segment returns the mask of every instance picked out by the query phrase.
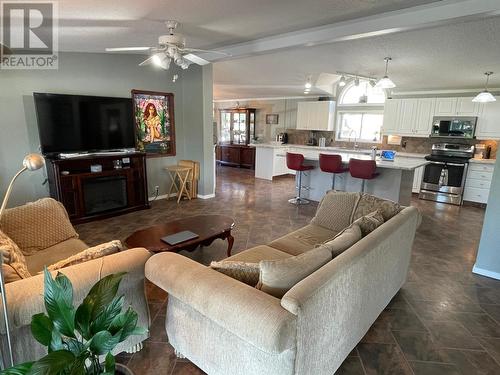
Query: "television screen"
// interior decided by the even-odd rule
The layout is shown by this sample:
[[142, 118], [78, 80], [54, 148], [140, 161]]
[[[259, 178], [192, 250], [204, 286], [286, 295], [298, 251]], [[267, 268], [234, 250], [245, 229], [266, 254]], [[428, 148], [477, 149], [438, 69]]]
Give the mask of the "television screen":
[[135, 139], [133, 117], [132, 102], [130, 98], [101, 97], [38, 93], [34, 93], [35, 106], [36, 110], [41, 149], [43, 154], [93, 151], [115, 150], [135, 147]]

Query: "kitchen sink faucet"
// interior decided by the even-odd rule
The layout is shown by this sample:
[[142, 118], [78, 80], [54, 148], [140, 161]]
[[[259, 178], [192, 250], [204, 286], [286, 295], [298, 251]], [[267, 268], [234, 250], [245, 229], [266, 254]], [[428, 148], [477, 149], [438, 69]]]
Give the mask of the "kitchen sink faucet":
[[356, 150], [360, 147], [359, 146], [357, 143], [357, 134], [355, 130], [353, 129], [352, 128], [349, 134], [349, 140], [350, 144], [352, 142], [351, 138], [353, 131], [354, 133], [354, 140], [353, 149]]

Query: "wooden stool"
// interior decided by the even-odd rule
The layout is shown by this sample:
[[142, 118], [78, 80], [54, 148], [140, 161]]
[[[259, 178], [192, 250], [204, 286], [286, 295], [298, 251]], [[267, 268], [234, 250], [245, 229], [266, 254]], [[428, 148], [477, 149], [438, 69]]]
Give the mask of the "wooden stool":
[[[185, 196], [191, 201], [191, 196], [187, 189], [187, 182], [193, 170], [191, 167], [179, 166], [175, 165], [165, 167], [165, 169], [169, 174], [171, 178], [172, 182], [168, 194], [168, 198], [172, 192], [173, 188], [175, 187], [177, 194], [177, 203], [179, 203], [182, 197]], [[177, 177], [179, 181], [179, 185], [177, 185]]]

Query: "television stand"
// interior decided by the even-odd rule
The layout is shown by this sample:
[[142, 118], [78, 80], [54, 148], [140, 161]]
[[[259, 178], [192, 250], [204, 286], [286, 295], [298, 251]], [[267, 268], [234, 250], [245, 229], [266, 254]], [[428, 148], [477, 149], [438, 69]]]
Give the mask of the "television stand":
[[137, 153], [137, 151], [128, 149], [123, 149], [121, 150], [111, 150], [101, 151], [89, 152], [67, 153], [61, 153], [57, 156], [62, 159], [66, 159], [83, 157], [96, 156], [107, 156], [122, 155], [126, 154]]
[[[118, 215], [138, 210], [149, 208], [147, 189], [146, 162], [146, 154], [139, 152], [121, 152], [81, 154], [77, 157], [57, 158], [47, 158], [47, 172], [51, 197], [61, 202], [67, 210], [70, 220], [76, 224]], [[102, 165], [102, 172], [91, 172], [90, 166], [96, 164]], [[112, 163], [117, 160], [121, 160], [123, 167], [115, 169]]]

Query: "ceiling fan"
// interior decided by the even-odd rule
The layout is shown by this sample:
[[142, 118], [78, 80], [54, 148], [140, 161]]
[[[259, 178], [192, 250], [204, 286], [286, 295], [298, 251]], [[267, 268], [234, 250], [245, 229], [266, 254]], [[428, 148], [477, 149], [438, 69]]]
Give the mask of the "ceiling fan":
[[148, 51], [151, 56], [139, 64], [141, 66], [150, 64], [154, 64], [166, 70], [168, 70], [172, 61], [177, 65], [183, 69], [187, 69], [191, 63], [202, 65], [211, 63], [192, 52], [205, 52], [219, 54], [229, 56], [227, 53], [213, 50], [205, 50], [185, 47], [185, 38], [180, 34], [174, 34], [174, 30], [178, 27], [178, 22], [173, 20], [169, 20], [164, 23], [169, 31], [169, 34], [159, 36], [158, 41], [158, 45], [154, 47], [131, 47], [105, 48], [109, 52], [115, 52]]

